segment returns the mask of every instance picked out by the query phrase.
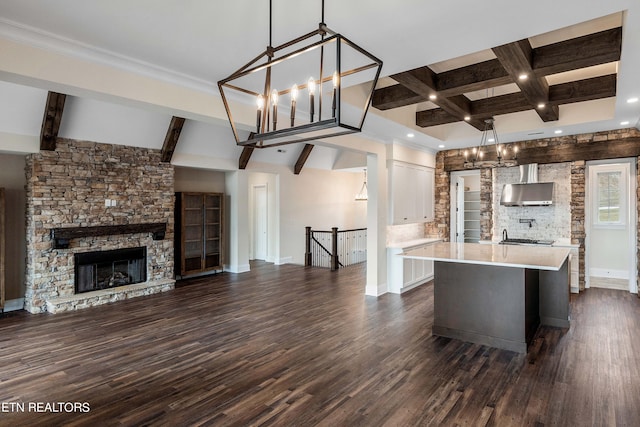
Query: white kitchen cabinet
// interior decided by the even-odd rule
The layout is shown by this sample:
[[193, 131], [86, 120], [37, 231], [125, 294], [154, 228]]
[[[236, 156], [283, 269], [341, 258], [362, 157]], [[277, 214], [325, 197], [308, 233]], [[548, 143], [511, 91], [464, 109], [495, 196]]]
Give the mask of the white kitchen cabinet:
[[433, 221], [435, 217], [434, 214], [435, 190], [435, 172], [433, 168], [425, 167], [425, 178], [424, 180], [425, 186], [423, 194], [422, 210], [423, 214], [423, 218], [426, 222]]
[[397, 256], [404, 251], [428, 245], [442, 240], [441, 239], [431, 238], [407, 243], [408, 247], [401, 244], [388, 248], [388, 286], [389, 292], [399, 294], [407, 291], [427, 282], [433, 278], [434, 272], [434, 264], [432, 260], [410, 259]]
[[393, 224], [403, 224], [432, 221], [434, 217], [434, 171], [432, 168], [395, 161], [390, 169], [391, 193], [391, 212], [390, 216]]

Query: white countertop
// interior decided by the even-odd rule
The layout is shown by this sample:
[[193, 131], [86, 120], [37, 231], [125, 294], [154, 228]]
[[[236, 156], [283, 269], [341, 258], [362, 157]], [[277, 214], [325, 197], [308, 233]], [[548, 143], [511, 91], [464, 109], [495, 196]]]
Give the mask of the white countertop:
[[473, 243], [438, 242], [427, 246], [406, 250], [398, 255], [405, 258], [428, 259], [439, 261], [523, 268], [558, 271], [571, 251], [567, 248], [540, 246], [500, 245]]
[[415, 239], [406, 241], [390, 243], [387, 246], [387, 248], [397, 248], [401, 249], [408, 248], [421, 245], [437, 242], [443, 240], [440, 238], [421, 238], [419, 239]]

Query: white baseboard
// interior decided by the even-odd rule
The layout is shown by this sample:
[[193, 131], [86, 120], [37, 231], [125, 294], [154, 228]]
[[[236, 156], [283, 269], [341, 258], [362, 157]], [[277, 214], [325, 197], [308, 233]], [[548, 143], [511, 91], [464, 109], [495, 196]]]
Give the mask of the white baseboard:
[[242, 273], [250, 271], [250, 265], [248, 264], [244, 264], [242, 265], [224, 265], [224, 271], [230, 272], [233, 273]]
[[629, 274], [628, 270], [615, 270], [609, 269], [593, 268], [589, 268], [590, 276], [595, 277], [599, 277], [617, 279], [622, 279], [629, 280]]
[[25, 309], [24, 308], [24, 298], [17, 298], [19, 299], [6, 300], [5, 302], [4, 311], [7, 312], [21, 310]]
[[293, 257], [289, 256], [290, 257], [285, 257], [275, 260], [274, 264], [276, 265], [280, 265], [292, 263], [293, 259]]
[[367, 284], [365, 290], [365, 295], [369, 296], [373, 296], [377, 297], [387, 293], [387, 287], [386, 283], [384, 284]]

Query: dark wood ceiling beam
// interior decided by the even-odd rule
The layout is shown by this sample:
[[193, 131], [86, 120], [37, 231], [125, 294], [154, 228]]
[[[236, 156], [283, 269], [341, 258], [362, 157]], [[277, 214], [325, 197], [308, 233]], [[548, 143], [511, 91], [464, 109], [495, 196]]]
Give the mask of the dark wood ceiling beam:
[[[533, 72], [532, 65], [533, 49], [528, 39], [520, 40], [520, 41], [499, 46], [492, 49], [494, 53], [504, 68], [519, 88], [523, 95], [544, 122], [555, 121], [559, 120], [559, 110], [557, 106], [549, 105], [549, 87], [545, 77], [536, 77]], [[523, 79], [518, 78], [523, 75], [527, 77]]]
[[[518, 160], [518, 164], [529, 164], [533, 163], [540, 164], [558, 163], [574, 161], [587, 161], [592, 160], [634, 157], [640, 156], [640, 138], [636, 137], [623, 138], [625, 139], [611, 140], [582, 144], [568, 142], [556, 145], [550, 145], [543, 147], [523, 147], [524, 143], [519, 143]], [[464, 158], [461, 152], [459, 155], [445, 157], [444, 164], [444, 171], [464, 170]], [[495, 158], [495, 154], [490, 152], [485, 154], [488, 160]]]
[[[620, 60], [622, 33], [622, 28], [616, 28], [532, 49], [530, 64], [534, 74], [538, 79], [548, 75]], [[433, 90], [438, 97], [448, 97], [508, 84], [513, 82], [512, 78], [502, 65], [498, 59], [494, 59], [437, 74], [432, 77], [434, 83]], [[373, 106], [379, 109], [390, 109], [417, 103], [423, 102], [428, 98], [421, 96], [415, 97], [416, 93], [400, 85], [379, 89], [374, 92], [374, 98], [378, 97], [384, 101], [377, 105], [374, 101]]]
[[553, 105], [560, 105], [606, 98], [615, 97], [617, 86], [617, 74], [612, 74], [550, 86], [549, 93], [549, 103]]
[[294, 174], [297, 175], [301, 172], [303, 167], [307, 160], [314, 146], [313, 144], [305, 144], [299, 156], [294, 168]]
[[56, 141], [61, 123], [66, 97], [67, 95], [49, 91], [47, 97], [41, 130], [40, 141], [40, 150], [45, 150], [52, 151], [56, 149]]
[[161, 157], [161, 161], [166, 163], [170, 163], [179, 139], [181, 131], [185, 122], [185, 118], [173, 116], [169, 125], [165, 138], [162, 149]]
[[417, 94], [400, 84], [398, 84], [375, 90], [372, 99], [372, 106], [377, 109], [382, 110], [386, 110], [416, 104], [427, 101], [427, 99]]
[[[415, 93], [427, 99], [432, 95], [437, 95], [436, 86], [436, 76], [434, 72], [427, 67], [422, 67], [417, 69], [390, 76], [395, 80]], [[462, 95], [450, 97], [437, 96], [432, 102], [451, 115], [463, 121], [466, 116], [470, 116], [471, 112], [469, 99]], [[480, 130], [484, 130], [484, 122], [479, 120], [471, 119], [466, 122]]]
[[579, 69], [620, 60], [622, 39], [622, 27], [612, 29], [536, 48], [533, 50], [532, 67], [538, 77]]
[[453, 116], [440, 108], [435, 108], [416, 112], [416, 125], [420, 127], [428, 127], [440, 125], [444, 124], [455, 123], [460, 121], [458, 118]]
[[239, 169], [244, 170], [247, 166], [251, 156], [255, 148], [252, 146], [244, 146], [241, 154], [239, 160]]
[[[567, 104], [611, 97], [616, 96], [616, 75], [613, 74], [555, 85], [549, 87], [549, 105], [556, 106]], [[493, 115], [498, 115], [531, 110], [532, 106], [522, 93], [518, 92], [478, 100], [471, 103], [471, 114], [474, 119], [482, 120]], [[416, 113], [416, 124], [421, 127], [428, 127], [460, 121], [440, 108], [421, 111]]]
[[437, 90], [438, 96], [453, 96], [508, 84], [513, 81], [498, 59], [494, 59], [455, 69], [437, 74]]

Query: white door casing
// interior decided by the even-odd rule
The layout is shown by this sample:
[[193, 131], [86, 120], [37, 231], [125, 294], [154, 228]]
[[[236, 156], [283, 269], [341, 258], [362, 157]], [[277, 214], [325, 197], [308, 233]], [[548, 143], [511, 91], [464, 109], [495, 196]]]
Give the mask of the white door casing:
[[[637, 292], [636, 267], [637, 269], [636, 250], [637, 223], [636, 218], [636, 166], [635, 159], [613, 159], [615, 160], [587, 162], [586, 179], [585, 216], [586, 239], [585, 244], [585, 287], [591, 287], [590, 276], [628, 280], [628, 290], [633, 293]], [[615, 176], [616, 185], [621, 191], [620, 205], [619, 209], [612, 209], [599, 203], [598, 194], [609, 194], [600, 187], [606, 182], [608, 176]], [[613, 212], [613, 214], [600, 214], [601, 211], [605, 212]]]
[[263, 260], [267, 260], [268, 234], [268, 222], [267, 199], [267, 185], [258, 185], [253, 187], [254, 199], [254, 230], [253, 237], [254, 259]]

